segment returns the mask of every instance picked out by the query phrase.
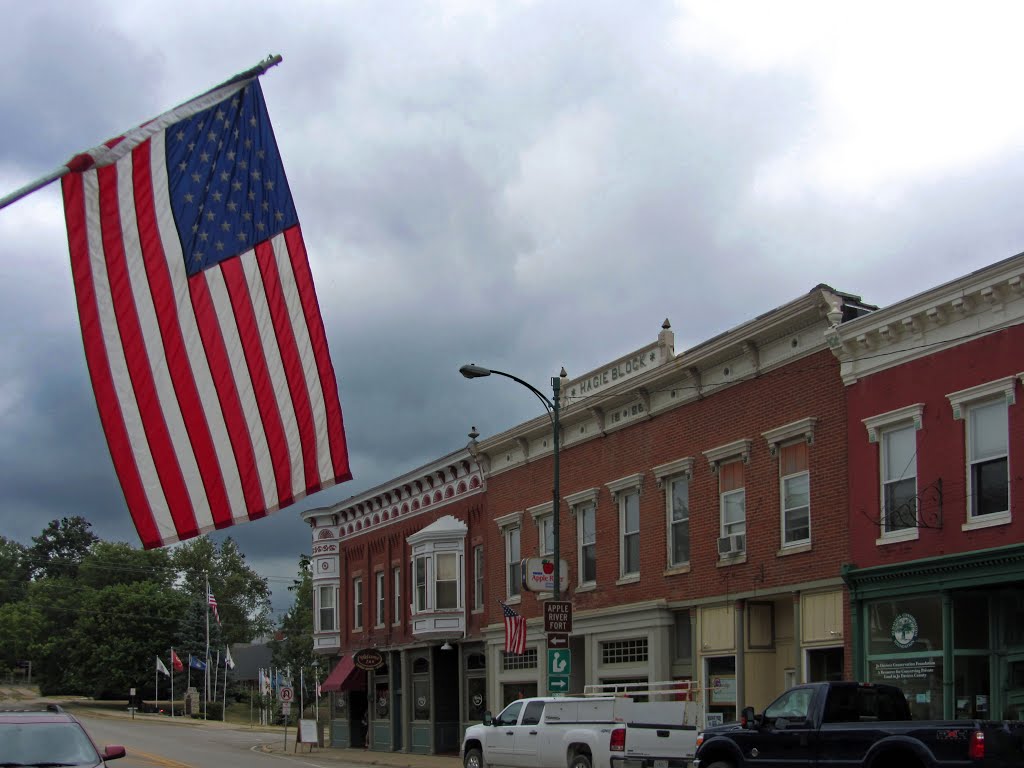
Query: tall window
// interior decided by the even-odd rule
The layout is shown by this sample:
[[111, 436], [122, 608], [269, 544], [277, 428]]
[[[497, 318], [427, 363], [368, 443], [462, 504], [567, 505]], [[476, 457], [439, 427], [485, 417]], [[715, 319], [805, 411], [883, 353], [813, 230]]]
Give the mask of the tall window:
[[427, 587], [429, 556], [421, 556], [414, 559], [414, 594], [415, 610], [418, 612], [427, 610]]
[[376, 626], [380, 627], [384, 626], [385, 620], [385, 575], [383, 570], [376, 573]]
[[917, 527], [916, 447], [916, 430], [913, 424], [887, 430], [882, 433], [881, 438], [883, 533], [891, 533]]
[[688, 563], [690, 559], [689, 508], [689, 479], [685, 476], [679, 476], [668, 481], [669, 521], [669, 566], [678, 566]]
[[478, 610], [483, 608], [484, 602], [484, 549], [483, 545], [478, 545], [473, 549], [474, 567], [474, 609]]
[[363, 583], [362, 578], [356, 578], [353, 582], [353, 628], [360, 631], [363, 627], [363, 616], [364, 602]]
[[805, 441], [789, 445], [782, 446], [779, 452], [780, 482], [782, 499], [782, 517], [783, 547], [810, 542], [808, 446]]
[[620, 575], [624, 576], [638, 574], [640, 570], [640, 533], [639, 490], [635, 490], [619, 494], [620, 528]]
[[973, 405], [967, 409], [970, 512], [972, 518], [1009, 512], [1008, 437], [1008, 412], [1005, 398], [997, 401]]
[[505, 530], [507, 585], [507, 595], [510, 597], [519, 595], [521, 591], [521, 573], [520, 526], [511, 526]]
[[596, 582], [596, 506], [592, 502], [580, 506], [577, 513], [578, 527], [578, 548], [579, 576], [580, 584], [592, 584]]
[[719, 470], [721, 521], [721, 533], [722, 537], [745, 534], [746, 527], [745, 504], [744, 468], [742, 461], [737, 460], [722, 464]]
[[318, 604], [319, 632], [326, 632], [336, 631], [337, 627], [336, 622], [335, 587], [331, 586], [320, 586], [318, 589]]
[[437, 553], [434, 557], [434, 563], [436, 568], [434, 610], [440, 610], [455, 609], [459, 607], [458, 588], [457, 554], [453, 553]]
[[553, 519], [552, 514], [537, 518], [538, 536], [538, 554], [541, 556], [549, 556], [553, 554], [554, 548]]
[[402, 615], [401, 608], [401, 568], [397, 566], [392, 569], [393, 573], [393, 614], [392, 618], [393, 624], [400, 624]]

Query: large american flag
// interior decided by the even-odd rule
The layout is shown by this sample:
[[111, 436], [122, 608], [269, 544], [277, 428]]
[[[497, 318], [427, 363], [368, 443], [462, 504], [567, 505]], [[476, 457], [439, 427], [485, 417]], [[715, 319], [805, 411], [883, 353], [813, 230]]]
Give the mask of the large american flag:
[[499, 601], [503, 609], [505, 632], [505, 652], [513, 654], [524, 654], [526, 649], [526, 619], [509, 606], [503, 602]]
[[208, 591], [208, 604], [219, 626], [221, 622], [219, 618], [218, 608], [218, 604], [216, 599], [212, 592], [213, 591]]
[[69, 162], [72, 171], [62, 181], [72, 267], [86, 357], [104, 431], [129, 510], [144, 547], [154, 548], [267, 515], [312, 493], [351, 478], [338, 391], [300, 227], [258, 79], [252, 77], [217, 88]]

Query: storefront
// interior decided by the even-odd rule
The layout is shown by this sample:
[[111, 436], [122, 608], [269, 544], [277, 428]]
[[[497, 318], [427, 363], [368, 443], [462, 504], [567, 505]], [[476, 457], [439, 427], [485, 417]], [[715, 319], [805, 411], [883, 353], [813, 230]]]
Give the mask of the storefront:
[[914, 718], [1019, 718], [1024, 711], [1024, 545], [1013, 546], [862, 569], [847, 568], [844, 575], [850, 588], [854, 648], [854, 675], [861, 680], [899, 685], [906, 693]]

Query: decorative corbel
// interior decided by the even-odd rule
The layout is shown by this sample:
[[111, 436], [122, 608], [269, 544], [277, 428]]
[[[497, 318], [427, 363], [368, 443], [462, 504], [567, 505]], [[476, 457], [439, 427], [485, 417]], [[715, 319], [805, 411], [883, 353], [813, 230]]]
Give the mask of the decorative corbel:
[[700, 369], [696, 366], [692, 366], [688, 368], [688, 372], [694, 381], [694, 383], [698, 399], [703, 398], [702, 387], [702, 379]]

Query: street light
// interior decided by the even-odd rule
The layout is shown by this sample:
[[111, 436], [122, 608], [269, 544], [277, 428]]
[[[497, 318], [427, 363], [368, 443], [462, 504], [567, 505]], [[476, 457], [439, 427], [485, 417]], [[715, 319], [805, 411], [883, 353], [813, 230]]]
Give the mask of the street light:
[[553, 400], [549, 398], [532, 385], [516, 376], [505, 372], [468, 363], [459, 369], [461, 374], [469, 380], [493, 375], [499, 375], [513, 380], [530, 390], [543, 404], [552, 423], [553, 433], [553, 555], [555, 570], [553, 590], [553, 599], [558, 602], [561, 598], [560, 582], [561, 572], [560, 543], [559, 451], [560, 437], [559, 422], [561, 379], [568, 376], [563, 366], [558, 377], [552, 377], [550, 381], [553, 393]]

